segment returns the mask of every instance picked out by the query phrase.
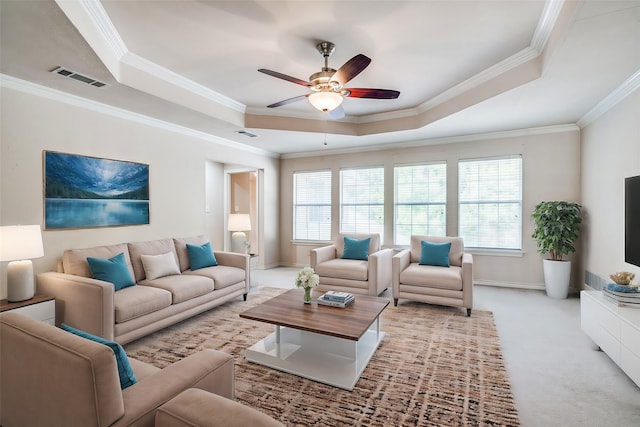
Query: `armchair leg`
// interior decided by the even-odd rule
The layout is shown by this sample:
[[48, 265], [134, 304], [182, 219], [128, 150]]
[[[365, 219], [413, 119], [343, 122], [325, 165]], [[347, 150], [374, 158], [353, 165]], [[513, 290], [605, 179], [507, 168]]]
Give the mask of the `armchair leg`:
[[244, 293], [243, 296], [243, 300], [246, 301], [247, 301], [247, 293]]
[[470, 317], [471, 313], [472, 308], [471, 310], [471, 308], [468, 308], [466, 309], [467, 313], [467, 317]]
[[394, 306], [396, 306], [397, 308], [398, 302], [398, 298], [394, 298]]

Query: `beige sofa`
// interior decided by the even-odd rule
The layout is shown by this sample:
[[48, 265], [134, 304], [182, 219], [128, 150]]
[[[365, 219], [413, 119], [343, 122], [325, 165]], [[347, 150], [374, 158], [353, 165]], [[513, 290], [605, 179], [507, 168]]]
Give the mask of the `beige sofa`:
[[[57, 272], [42, 273], [37, 276], [38, 293], [52, 295], [56, 298], [56, 324], [64, 323], [95, 335], [124, 344], [224, 303], [241, 295], [246, 299], [250, 282], [249, 255], [214, 251], [218, 265], [191, 271], [186, 244], [200, 245], [208, 242], [204, 235], [190, 238], [158, 240], [120, 244], [83, 249], [65, 250]], [[115, 291], [113, 284], [93, 278], [86, 257], [108, 259], [124, 252], [126, 264], [137, 285]], [[142, 260], [143, 255], [158, 255], [171, 253], [181, 274], [173, 274], [149, 280], [146, 276]]]
[[[7, 427], [34, 426], [83, 426], [160, 426], [189, 425], [228, 426], [227, 420], [232, 418], [242, 425], [263, 426], [281, 425], [268, 416], [231, 400], [234, 396], [234, 363], [231, 355], [215, 350], [207, 350], [194, 354], [163, 369], [157, 368], [134, 359], [128, 359], [138, 382], [121, 391], [115, 355], [109, 347], [16, 313], [7, 312], [0, 314], [0, 334], [2, 338], [0, 349], [0, 424]], [[207, 424], [174, 424], [169, 415], [183, 412], [189, 409], [182, 421], [207, 418]], [[168, 421], [156, 420], [156, 413], [163, 405], [168, 405], [162, 418]]]
[[[467, 308], [467, 316], [470, 316], [473, 304], [473, 258], [471, 254], [465, 253], [463, 239], [459, 237], [450, 237], [416, 235], [411, 236], [410, 249], [406, 249], [395, 255], [392, 260], [393, 280], [392, 292], [395, 306], [399, 299], [408, 299], [433, 304]], [[422, 250], [421, 241], [436, 243], [451, 242], [449, 257], [449, 267], [426, 265], [419, 265]]]
[[[393, 254], [392, 249], [381, 249], [380, 234], [374, 234], [340, 233], [335, 240], [334, 244], [311, 250], [310, 257], [311, 266], [319, 277], [319, 283], [318, 290], [323, 291], [336, 290], [356, 294], [376, 296], [391, 286], [391, 261]], [[344, 243], [344, 236], [359, 240], [370, 237], [368, 256], [368, 260], [343, 259]]]

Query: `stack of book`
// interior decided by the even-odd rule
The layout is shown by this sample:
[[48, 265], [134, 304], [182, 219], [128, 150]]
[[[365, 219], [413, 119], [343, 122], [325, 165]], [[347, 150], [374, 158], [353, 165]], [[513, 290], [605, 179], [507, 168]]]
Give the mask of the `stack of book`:
[[354, 295], [350, 293], [334, 291], [328, 291], [317, 299], [318, 304], [330, 306], [343, 308], [351, 304], [355, 301]]
[[609, 300], [619, 306], [626, 306], [640, 308], [640, 288], [631, 286], [621, 285], [610, 283], [603, 290], [603, 295]]

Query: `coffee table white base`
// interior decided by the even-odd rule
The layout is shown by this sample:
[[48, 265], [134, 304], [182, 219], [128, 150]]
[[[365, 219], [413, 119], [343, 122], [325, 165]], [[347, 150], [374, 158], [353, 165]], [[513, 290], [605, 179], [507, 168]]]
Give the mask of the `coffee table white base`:
[[286, 327], [276, 326], [276, 331], [246, 350], [245, 356], [248, 361], [256, 363], [326, 384], [348, 390], [352, 390], [385, 335], [379, 331], [379, 319], [372, 325], [376, 329], [370, 329], [357, 341], [350, 340]]

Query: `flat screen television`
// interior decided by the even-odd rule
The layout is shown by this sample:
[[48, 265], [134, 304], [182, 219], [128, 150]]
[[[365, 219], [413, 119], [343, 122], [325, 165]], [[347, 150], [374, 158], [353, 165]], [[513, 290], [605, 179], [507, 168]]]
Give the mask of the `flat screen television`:
[[631, 177], [625, 178], [625, 261], [636, 266], [640, 266], [640, 176]]

